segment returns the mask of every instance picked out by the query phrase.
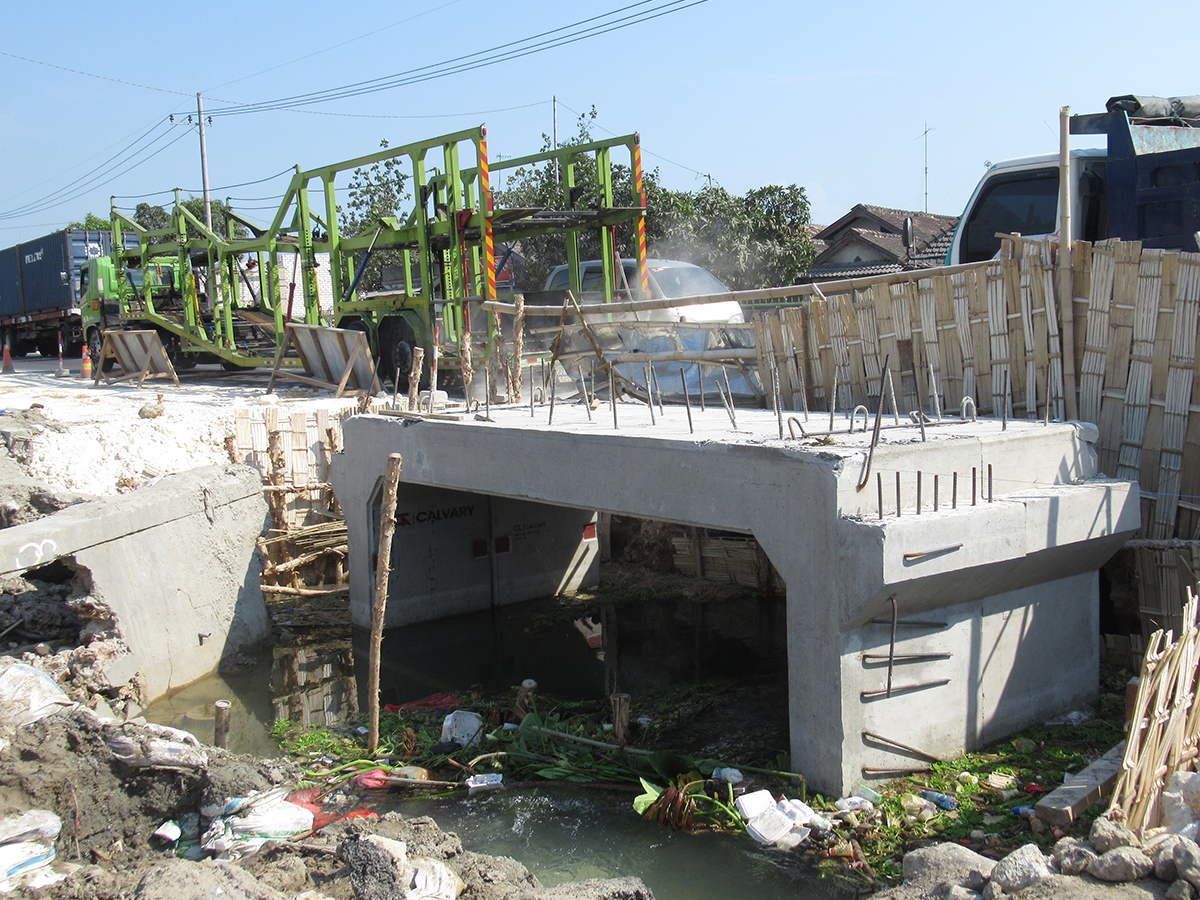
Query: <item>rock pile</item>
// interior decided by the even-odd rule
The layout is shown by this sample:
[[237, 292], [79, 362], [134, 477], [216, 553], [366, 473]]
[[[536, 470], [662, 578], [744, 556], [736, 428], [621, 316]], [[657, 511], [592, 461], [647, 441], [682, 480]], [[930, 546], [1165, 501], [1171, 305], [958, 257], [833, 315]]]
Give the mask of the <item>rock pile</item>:
[[908, 852], [903, 859], [904, 883], [874, 895], [873, 900], [997, 900], [1003, 896], [1021, 900], [1134, 900], [1138, 898], [1164, 898], [1168, 900], [1195, 900], [1200, 894], [1200, 845], [1180, 834], [1160, 833], [1142, 842], [1134, 832], [1103, 816], [1093, 823], [1087, 842], [1065, 836], [1055, 844], [1049, 857], [1035, 843], [1028, 843], [997, 862], [954, 843], [938, 844]]

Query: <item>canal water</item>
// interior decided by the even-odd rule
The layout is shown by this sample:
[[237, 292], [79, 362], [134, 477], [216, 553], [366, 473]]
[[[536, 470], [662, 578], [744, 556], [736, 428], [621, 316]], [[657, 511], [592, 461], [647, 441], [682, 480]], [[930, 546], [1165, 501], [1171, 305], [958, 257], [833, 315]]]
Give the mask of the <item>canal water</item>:
[[[381, 701], [399, 703], [447, 690], [505, 691], [532, 676], [541, 693], [567, 698], [598, 698], [618, 689], [633, 694], [635, 718], [643, 692], [715, 678], [752, 678], [782, 671], [782, 601], [752, 597], [712, 603], [674, 597], [635, 603], [578, 608], [550, 599], [394, 630], [384, 636]], [[548, 886], [588, 878], [641, 876], [659, 900], [830, 900], [854, 896], [842, 882], [819, 878], [801, 855], [760, 848], [748, 835], [678, 833], [637, 816], [631, 807], [634, 793], [548, 783], [502, 789], [456, 800], [410, 799], [391, 794], [380, 808], [433, 817], [443, 829], [458, 833], [466, 850], [516, 858]], [[237, 673], [206, 678], [150, 706], [145, 713], [149, 720], [187, 729], [206, 742], [212, 741], [215, 700], [232, 701], [230, 751], [268, 757], [280, 754], [270, 732], [275, 720], [335, 728], [358, 721], [369, 635], [343, 627], [288, 629], [270, 657]], [[694, 739], [719, 741], [722, 735], [699, 730]]]

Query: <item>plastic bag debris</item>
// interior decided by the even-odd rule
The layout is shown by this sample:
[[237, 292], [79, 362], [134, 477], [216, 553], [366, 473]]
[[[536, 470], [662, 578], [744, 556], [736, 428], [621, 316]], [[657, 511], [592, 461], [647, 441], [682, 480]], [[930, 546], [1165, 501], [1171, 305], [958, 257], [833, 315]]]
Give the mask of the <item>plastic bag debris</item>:
[[11, 887], [10, 880], [20, 878], [47, 866], [54, 860], [56, 853], [55, 849], [38, 841], [19, 841], [0, 845], [0, 888], [6, 891]]
[[[196, 737], [186, 731], [156, 724], [149, 723], [141, 726], [127, 726], [124, 731], [114, 729], [111, 737], [106, 738], [106, 743], [117, 760], [132, 768], [154, 767], [195, 769], [207, 766], [208, 758]], [[142, 732], [149, 732], [152, 736], [148, 737]]]
[[32, 809], [20, 815], [7, 817], [0, 821], [0, 844], [33, 840], [42, 840], [52, 843], [61, 830], [61, 820], [59, 816], [48, 810]]
[[408, 900], [455, 900], [465, 888], [465, 883], [441, 861], [425, 858], [409, 858], [410, 868], [406, 871], [407, 888], [403, 896]]
[[1046, 727], [1063, 726], [1075, 726], [1087, 721], [1093, 717], [1092, 710], [1086, 709], [1074, 710], [1054, 718], [1044, 723]]
[[64, 707], [73, 705], [73, 702], [50, 676], [28, 665], [17, 663], [10, 666], [0, 674], [0, 725], [13, 728], [28, 725]]
[[357, 789], [378, 789], [387, 787], [388, 783], [387, 781], [388, 775], [383, 769], [374, 769], [366, 772], [359, 773], [351, 778], [351, 786]]
[[441, 734], [441, 742], [453, 741], [463, 747], [471, 746], [477, 743], [484, 727], [482, 718], [476, 713], [463, 710], [456, 710], [445, 717]]
[[286, 801], [287, 788], [281, 786], [264, 792], [254, 793], [245, 798], [235, 798], [227, 801], [224, 808], [230, 812], [213, 819], [201, 840], [201, 847], [216, 854], [219, 859], [233, 859], [256, 850], [269, 840], [285, 840], [312, 831], [314, 816], [313, 811]]
[[730, 767], [715, 767], [712, 772], [712, 778], [725, 781], [730, 784], [735, 785], [741, 783], [744, 779], [744, 775], [740, 770]]
[[835, 803], [835, 807], [841, 811], [864, 811], [871, 812], [874, 808], [874, 804], [865, 798], [857, 796], [850, 796], [852, 797], [840, 798]]

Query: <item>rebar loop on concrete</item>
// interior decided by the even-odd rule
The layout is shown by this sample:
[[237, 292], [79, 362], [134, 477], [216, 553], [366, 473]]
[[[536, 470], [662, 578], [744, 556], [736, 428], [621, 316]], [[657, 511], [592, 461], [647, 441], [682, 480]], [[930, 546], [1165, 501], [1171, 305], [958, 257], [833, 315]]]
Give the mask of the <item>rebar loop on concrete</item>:
[[960, 420], [966, 421], [966, 410], [967, 404], [970, 404], [971, 410], [971, 421], [974, 422], [977, 420], [977, 407], [973, 398], [969, 396], [963, 396], [960, 407]]
[[865, 741], [874, 741], [880, 748], [893, 752], [899, 750], [911, 755], [933, 762], [939, 762], [941, 758], [935, 755], [868, 730], [863, 730], [861, 733]]
[[888, 597], [892, 608], [892, 614], [891, 629], [888, 660], [886, 693], [889, 698], [892, 694], [892, 682], [893, 668], [895, 653], [895, 645], [898, 616], [898, 606], [896, 600], [896, 596], [894, 593]]
[[965, 544], [959, 543], [925, 551], [919, 551], [902, 554], [905, 561], [913, 561], [929, 557], [943, 554], [955, 551], [962, 548]]
[[886, 699], [891, 697], [946, 685], [951, 681], [947, 678], [894, 687], [889, 686], [886, 690], [860, 691], [860, 701], [865, 702], [882, 699]]
[[652, 364], [650, 369], [654, 387], [654, 391], [659, 409], [659, 414], [661, 418], [665, 419], [665, 412], [662, 397], [662, 392], [657, 373]]
[[729, 385], [727, 370], [723, 366], [721, 372], [724, 382], [724, 392], [721, 391], [721, 385], [718, 383], [718, 391], [721, 395], [722, 401], [730, 418], [733, 430], [737, 430], [736, 420], [731, 389]]
[[552, 361], [550, 369], [550, 407], [549, 412], [548, 425], [552, 425], [555, 406], [557, 379], [554, 374], [554, 364]]
[[901, 517], [901, 475], [899, 471], [897, 471], [895, 480], [896, 498], [896, 514], [897, 518]]
[[941, 403], [938, 388], [937, 376], [931, 361], [928, 365], [931, 399], [935, 419], [940, 422], [942, 418]]
[[[883, 398], [882, 385], [885, 378], [890, 387], [891, 382], [890, 369], [890, 353], [885, 358], [881, 375], [881, 389], [872, 436], [860, 481], [856, 486], [856, 491], [862, 492], [868, 482], [873, 458], [873, 453], [878, 442], [880, 434], [883, 409]], [[893, 407], [895, 411], [895, 401], [893, 393], [892, 398]], [[882, 519], [882, 499], [880, 505], [880, 516]]]
[[939, 475], [935, 473], [933, 477], [933, 511], [936, 513], [939, 507]]
[[617, 401], [615, 385], [615, 373], [614, 368], [610, 366], [609, 371], [609, 381], [610, 403], [612, 409], [613, 423], [614, 429], [618, 429]]
[[834, 423], [837, 400], [837, 366], [834, 362], [832, 373], [832, 388], [829, 401], [830, 423], [828, 432], [832, 435], [834, 428]]
[[652, 426], [656, 424], [653, 393], [651, 385], [650, 366], [645, 363], [643, 372], [646, 385], [646, 401], [649, 409], [651, 422]]
[[988, 464], [987, 469], [987, 497], [989, 505], [993, 500], [993, 479], [992, 464]]
[[869, 412], [866, 406], [862, 405], [856, 405], [851, 414], [848, 433], [853, 434], [855, 421], [860, 410], [862, 411], [863, 417], [863, 433], [866, 433], [869, 420]]
[[897, 664], [904, 664], [947, 660], [952, 658], [952, 653], [905, 654], [892, 656], [881, 654], [873, 654], [863, 653], [860, 658], [866, 668], [868, 663], [881, 663], [891, 661]]
[[1004, 372], [1003, 382], [1002, 407], [1002, 431], [1006, 431], [1007, 427], [1008, 410], [1009, 406], [1008, 398], [1009, 386], [1009, 375], [1007, 367]]
[[888, 389], [888, 393], [893, 412], [894, 420], [894, 424], [899, 425], [900, 421], [892, 376], [886, 364], [887, 359], [885, 356], [885, 362], [884, 375], [886, 379]]
[[922, 499], [922, 472], [918, 470], [916, 474], [916, 514], [921, 515]]
[[882, 477], [881, 473], [877, 473], [878, 504], [879, 514], [879, 519], [882, 521], [884, 517], [883, 502], [883, 494]]
[[490, 382], [490, 375], [489, 368], [485, 367], [483, 372], [485, 384], [485, 415], [490, 421], [490, 399], [491, 395]]
[[682, 366], [680, 369], [681, 383], [682, 384], [689, 427], [689, 434], [693, 434], [694, 430], [690, 402], [690, 394], [686, 385], [685, 370]]
[[587, 415], [588, 421], [592, 421], [592, 416], [591, 399], [588, 392], [585, 378], [581, 367], [578, 368], [580, 391]]
[[801, 437], [807, 437], [807, 436], [800, 421], [795, 416], [790, 416], [787, 420], [790, 438], [793, 440], [797, 439], [794, 429], [799, 429]]
[[779, 440], [783, 440], [784, 436], [783, 431], [783, 421], [781, 393], [779, 379], [779, 370], [777, 360], [772, 353], [769, 358], [770, 362], [772, 385], [772, 399], [773, 407], [777, 420]]

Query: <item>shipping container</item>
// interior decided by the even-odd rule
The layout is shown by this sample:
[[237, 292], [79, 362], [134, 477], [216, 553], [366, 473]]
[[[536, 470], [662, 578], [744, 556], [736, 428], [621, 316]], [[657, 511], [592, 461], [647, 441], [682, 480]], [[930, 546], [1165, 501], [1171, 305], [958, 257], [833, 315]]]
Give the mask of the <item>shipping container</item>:
[[79, 305], [81, 269], [88, 259], [111, 253], [112, 240], [110, 232], [101, 230], [65, 229], [0, 251], [0, 325], [3, 329], [3, 339], [13, 355], [22, 355], [37, 349], [45, 355], [56, 354], [60, 332], [69, 355], [76, 354], [82, 342]]

